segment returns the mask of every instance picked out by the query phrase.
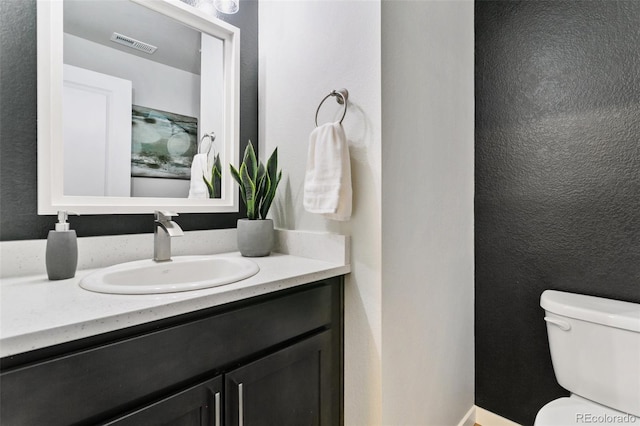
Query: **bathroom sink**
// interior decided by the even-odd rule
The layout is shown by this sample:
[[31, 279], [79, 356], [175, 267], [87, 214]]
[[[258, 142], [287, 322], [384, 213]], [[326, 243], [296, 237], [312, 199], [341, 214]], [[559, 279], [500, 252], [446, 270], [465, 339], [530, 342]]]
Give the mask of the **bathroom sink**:
[[151, 260], [135, 261], [111, 266], [87, 275], [80, 282], [81, 287], [90, 291], [115, 294], [152, 294], [178, 292], [201, 289], [229, 284], [245, 279], [254, 275], [259, 271], [259, 267], [252, 261], [244, 258], [217, 256], [175, 256], [172, 261], [162, 262], [155, 262]]

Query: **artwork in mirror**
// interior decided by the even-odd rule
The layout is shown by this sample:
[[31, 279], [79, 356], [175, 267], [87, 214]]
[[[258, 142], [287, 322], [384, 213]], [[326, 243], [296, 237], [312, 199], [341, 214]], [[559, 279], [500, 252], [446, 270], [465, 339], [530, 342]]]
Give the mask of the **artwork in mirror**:
[[[190, 181], [190, 172], [194, 157], [198, 152], [198, 119], [196, 118], [136, 105], [133, 105], [132, 113], [131, 152], [131, 166], [132, 188], [136, 186], [132, 183], [135, 178], [147, 178], [179, 180]], [[184, 197], [188, 194], [188, 189], [181, 194], [175, 194], [174, 197]], [[145, 196], [144, 192], [140, 193], [132, 192], [132, 196]], [[211, 176], [203, 176], [209, 179]], [[173, 194], [165, 194], [166, 197]]]
[[131, 0], [114, 2], [110, 0], [65, 0], [61, 2], [38, 1], [38, 104], [40, 120], [38, 132], [39, 214], [50, 214], [58, 210], [71, 210], [81, 213], [139, 213], [168, 208], [180, 212], [237, 212], [237, 196], [229, 176], [220, 170], [220, 165], [235, 162], [239, 148], [239, 29], [175, 0]]

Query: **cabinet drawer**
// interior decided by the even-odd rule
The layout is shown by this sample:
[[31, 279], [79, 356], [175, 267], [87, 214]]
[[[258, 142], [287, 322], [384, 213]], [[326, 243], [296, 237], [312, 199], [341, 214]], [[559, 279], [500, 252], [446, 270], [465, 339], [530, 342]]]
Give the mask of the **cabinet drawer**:
[[0, 423], [10, 425], [65, 425], [78, 423], [91, 424], [162, 396], [168, 392], [206, 374], [285, 341], [330, 324], [332, 312], [332, 286], [325, 285], [277, 297], [248, 306], [117, 342], [3, 372], [0, 377], [2, 404]]

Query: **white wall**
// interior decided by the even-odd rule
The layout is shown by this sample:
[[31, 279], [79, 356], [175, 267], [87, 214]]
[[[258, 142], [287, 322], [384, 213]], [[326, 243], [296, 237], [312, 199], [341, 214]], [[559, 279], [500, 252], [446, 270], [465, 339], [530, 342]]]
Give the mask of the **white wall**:
[[[261, 155], [269, 154], [277, 145], [284, 177], [272, 212], [277, 226], [290, 229], [328, 231], [352, 235], [352, 271], [345, 284], [345, 425], [375, 425], [381, 422], [381, 374], [380, 370], [381, 332], [381, 272], [380, 243], [381, 239], [380, 84], [380, 1], [287, 1], [261, 0], [259, 6], [260, 96], [259, 100]], [[350, 93], [348, 112], [343, 123], [350, 146], [354, 195], [354, 208], [352, 220], [346, 223], [332, 222], [305, 212], [302, 205], [302, 191], [309, 133], [314, 129], [314, 118], [318, 104], [330, 91], [346, 86]], [[342, 111], [334, 100], [326, 100], [319, 121], [327, 121]]]
[[474, 34], [472, 1], [384, 1], [382, 5], [382, 172], [383, 176], [382, 281], [382, 356], [383, 422], [390, 425], [457, 425], [474, 404], [474, 336], [473, 313], [474, 305], [473, 210], [474, 178]]
[[64, 33], [64, 63], [125, 79], [131, 81], [134, 89], [133, 98], [133, 104], [194, 117], [199, 117], [200, 111], [200, 76], [195, 74], [164, 65], [95, 43], [70, 34]]
[[[474, 403], [473, 331], [473, 3], [448, 1], [336, 1], [318, 0], [296, 1], [260, 0], [260, 139], [263, 158], [278, 146], [284, 176], [272, 214], [278, 226], [285, 228], [338, 232], [352, 235], [352, 272], [345, 285], [345, 425], [457, 425]], [[329, 91], [343, 87], [350, 91], [349, 107], [344, 123], [350, 146], [354, 193], [354, 212], [351, 222], [335, 223], [305, 212], [301, 204], [308, 138], [318, 104]], [[324, 103], [320, 121], [326, 121], [342, 111], [334, 101]]]

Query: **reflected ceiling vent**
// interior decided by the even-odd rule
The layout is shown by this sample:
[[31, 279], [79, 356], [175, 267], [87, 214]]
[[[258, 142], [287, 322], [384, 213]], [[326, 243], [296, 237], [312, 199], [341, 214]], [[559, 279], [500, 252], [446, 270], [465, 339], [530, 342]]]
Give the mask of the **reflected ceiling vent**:
[[130, 37], [114, 32], [111, 37], [111, 41], [113, 41], [122, 45], [144, 52], [149, 54], [153, 54], [156, 51], [157, 47], [140, 41]]

